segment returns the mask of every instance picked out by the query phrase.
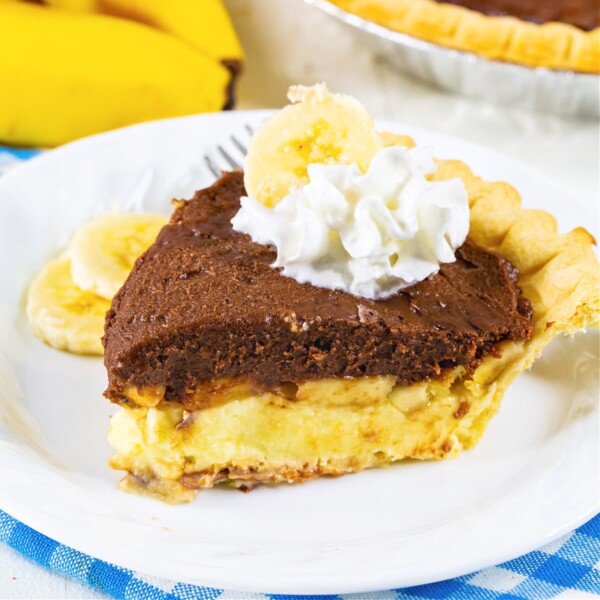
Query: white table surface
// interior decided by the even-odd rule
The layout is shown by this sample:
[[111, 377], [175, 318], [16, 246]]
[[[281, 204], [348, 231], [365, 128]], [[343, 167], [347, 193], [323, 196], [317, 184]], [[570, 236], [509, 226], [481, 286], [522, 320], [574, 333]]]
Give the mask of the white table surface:
[[[361, 47], [353, 30], [298, 0], [226, 0], [247, 54], [247, 64], [238, 92], [239, 108], [279, 107], [285, 103], [287, 87], [295, 83], [309, 84], [326, 81], [331, 90], [354, 95], [364, 103], [374, 117], [405, 122], [461, 137], [509, 155], [545, 173], [560, 185], [573, 197], [577, 197], [597, 213], [600, 195], [599, 126], [595, 121], [564, 120], [553, 116], [541, 116], [455, 97], [411, 80], [370, 52]], [[0, 599], [21, 599], [106, 598], [106, 596], [69, 579], [50, 573], [0, 543]], [[592, 598], [589, 594], [568, 592], [560, 598]]]

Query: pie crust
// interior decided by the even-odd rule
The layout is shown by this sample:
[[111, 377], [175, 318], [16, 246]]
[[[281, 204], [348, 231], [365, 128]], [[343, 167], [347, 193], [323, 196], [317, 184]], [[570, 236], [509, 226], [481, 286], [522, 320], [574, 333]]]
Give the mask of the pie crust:
[[[478, 443], [490, 418], [497, 412], [503, 394], [516, 376], [530, 367], [547, 343], [560, 334], [569, 334], [600, 325], [599, 264], [593, 249], [596, 240], [582, 227], [560, 235], [555, 218], [545, 211], [524, 209], [518, 192], [507, 183], [486, 181], [478, 177], [461, 161], [440, 160], [433, 181], [460, 177], [468, 193], [471, 210], [470, 238], [479, 246], [499, 253], [519, 269], [519, 287], [532, 304], [534, 329], [530, 340], [504, 342], [498, 354], [489, 354], [471, 375], [459, 366], [442, 379], [401, 387], [383, 376], [350, 381], [323, 380], [307, 383], [306, 402], [287, 403], [268, 394], [252, 394], [213, 408], [186, 413], [179, 403], [163, 402], [156, 406], [121, 409], [112, 419], [110, 441], [117, 452], [110, 465], [128, 473], [121, 483], [122, 489], [154, 495], [171, 502], [190, 501], [198, 490], [224, 481], [247, 488], [261, 482], [297, 482], [324, 475], [338, 475], [384, 465], [406, 458], [437, 459], [455, 456]], [[347, 389], [334, 389], [347, 384], [362, 385], [377, 401], [371, 404], [341, 404], [333, 399], [346, 398]], [[397, 142], [413, 146], [411, 138], [386, 134], [386, 146]], [[290, 461], [288, 451], [298, 458]]]
[[591, 73], [600, 73], [600, 27], [588, 32], [568, 24], [557, 22], [536, 24], [513, 17], [491, 16], [459, 6], [437, 2], [433, 0], [329, 0], [334, 4], [349, 12], [398, 32], [461, 51], [474, 53], [490, 59], [509, 62], [532, 67], [542, 67]]

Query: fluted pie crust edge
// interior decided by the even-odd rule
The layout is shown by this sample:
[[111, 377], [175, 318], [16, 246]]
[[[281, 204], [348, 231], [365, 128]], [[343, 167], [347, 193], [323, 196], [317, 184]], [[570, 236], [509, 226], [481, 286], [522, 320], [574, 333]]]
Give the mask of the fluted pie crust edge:
[[533, 67], [540, 67], [589, 73], [600, 73], [600, 29], [585, 31], [569, 24], [555, 22], [536, 24], [513, 17], [488, 16], [470, 9], [450, 4], [439, 3], [433, 0], [328, 0], [333, 4], [351, 13], [395, 31], [457, 50], [473, 53], [491, 59]]

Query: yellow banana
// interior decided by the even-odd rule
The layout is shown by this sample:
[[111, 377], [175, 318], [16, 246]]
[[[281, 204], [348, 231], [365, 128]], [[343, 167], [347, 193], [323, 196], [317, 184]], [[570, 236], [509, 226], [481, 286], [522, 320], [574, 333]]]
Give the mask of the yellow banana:
[[220, 110], [227, 104], [230, 74], [226, 68], [182, 42], [164, 33], [131, 21], [103, 15], [70, 13], [28, 3], [0, 1], [0, 141], [21, 145], [54, 146], [87, 135], [146, 120], [203, 112]]
[[243, 52], [227, 12], [221, 0], [43, 0], [46, 4], [61, 9], [73, 11], [102, 13], [134, 20], [151, 26], [173, 35], [215, 59], [231, 65], [238, 63], [243, 59]]

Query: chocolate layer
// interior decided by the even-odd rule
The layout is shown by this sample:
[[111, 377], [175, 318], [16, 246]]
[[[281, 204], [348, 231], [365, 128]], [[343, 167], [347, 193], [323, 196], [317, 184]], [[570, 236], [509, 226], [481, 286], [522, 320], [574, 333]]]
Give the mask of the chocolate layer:
[[600, 2], [596, 0], [435, 0], [442, 3], [458, 5], [492, 16], [511, 16], [536, 23], [559, 22], [570, 24], [583, 30], [591, 30], [600, 26]]
[[257, 388], [277, 388], [280, 384], [328, 377], [395, 376], [400, 384], [409, 384], [437, 376], [445, 370], [461, 365], [471, 370], [503, 340], [527, 338], [531, 332], [531, 308], [517, 288], [517, 272], [508, 261], [467, 241], [457, 253], [457, 262], [444, 265], [436, 275], [383, 301], [372, 301], [341, 292], [299, 283], [271, 267], [276, 251], [232, 230], [230, 220], [239, 208], [241, 196], [245, 194], [241, 172], [227, 173], [210, 188], [197, 192], [191, 201], [178, 203], [169, 225], [164, 227], [153, 246], [138, 261], [107, 314], [104, 342], [109, 384], [106, 396], [116, 402], [126, 401], [122, 390], [128, 385], [142, 389], [166, 385], [166, 400], [190, 402], [195, 387], [217, 378], [250, 380]]

